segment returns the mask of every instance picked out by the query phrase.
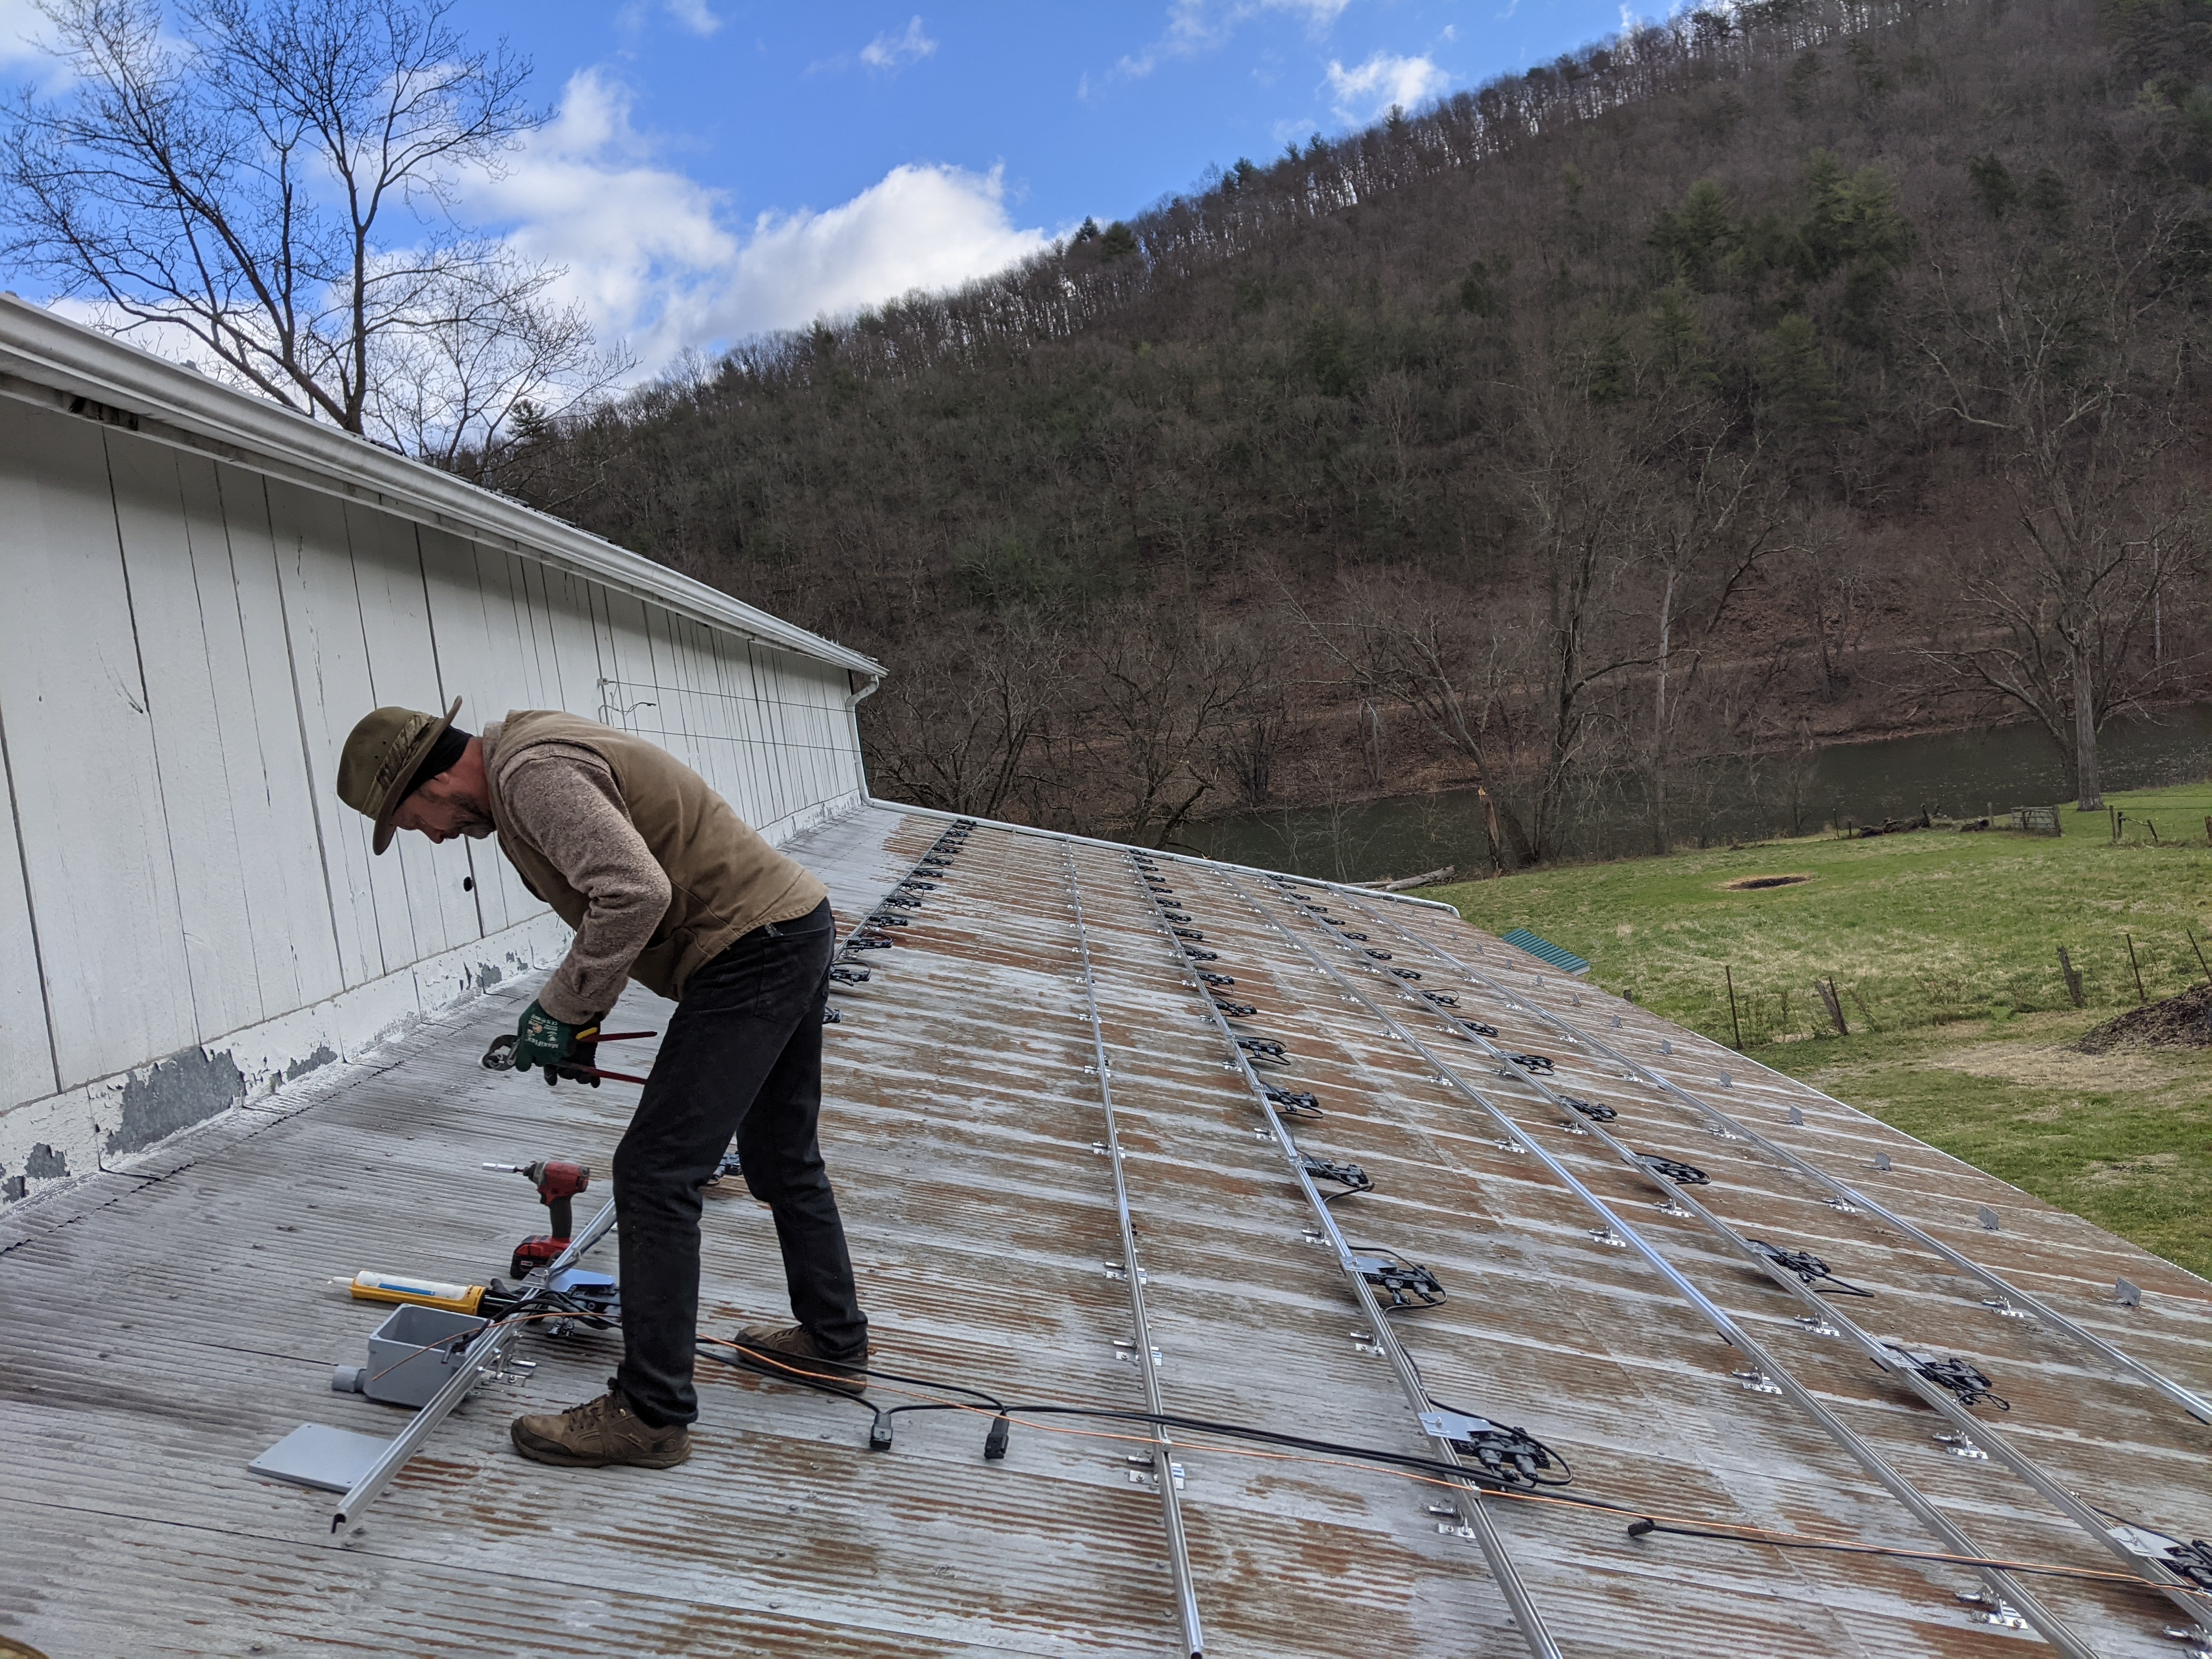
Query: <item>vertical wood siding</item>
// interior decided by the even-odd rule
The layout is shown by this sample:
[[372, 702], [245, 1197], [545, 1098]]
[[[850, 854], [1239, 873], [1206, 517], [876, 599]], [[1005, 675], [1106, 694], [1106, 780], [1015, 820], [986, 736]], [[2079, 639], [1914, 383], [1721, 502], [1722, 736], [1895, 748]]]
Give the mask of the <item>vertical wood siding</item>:
[[0, 399], [0, 528], [8, 588], [0, 662], [0, 1112], [272, 1021], [513, 928], [544, 914], [490, 843], [434, 846], [409, 836], [374, 859], [366, 822], [335, 799], [339, 748], [356, 719], [380, 703], [441, 708], [458, 695], [471, 729], [520, 708], [562, 707], [652, 738], [693, 766], [771, 839], [786, 839], [858, 795], [858, 759], [842, 669], [754, 643], [555, 566], [115, 429]]

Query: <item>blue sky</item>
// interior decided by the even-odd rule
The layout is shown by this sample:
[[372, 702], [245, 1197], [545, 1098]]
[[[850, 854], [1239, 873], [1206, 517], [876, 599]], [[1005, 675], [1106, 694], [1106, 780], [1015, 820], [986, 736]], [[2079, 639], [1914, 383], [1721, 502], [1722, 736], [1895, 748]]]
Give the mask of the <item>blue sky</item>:
[[[626, 338], [647, 370], [762, 329], [791, 326], [916, 288], [944, 287], [1006, 264], [1081, 222], [1125, 216], [1194, 182], [1209, 164], [1279, 155], [1286, 139], [1364, 125], [1395, 100], [1414, 104], [1620, 31], [1626, 9], [1615, 0], [1060, 0], [942, 5], [739, 0], [458, 0], [455, 18], [471, 37], [505, 35], [535, 63], [534, 92], [556, 116], [499, 179], [478, 181], [465, 204], [477, 222], [568, 270], [568, 288], [607, 338]], [[0, 0], [0, 52], [36, 23], [27, 0]]]

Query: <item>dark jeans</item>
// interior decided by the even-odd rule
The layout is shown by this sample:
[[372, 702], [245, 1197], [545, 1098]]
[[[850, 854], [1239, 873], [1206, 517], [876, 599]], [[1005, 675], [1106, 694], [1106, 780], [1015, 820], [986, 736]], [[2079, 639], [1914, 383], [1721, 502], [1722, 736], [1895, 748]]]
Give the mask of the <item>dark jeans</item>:
[[752, 931], [693, 974], [672, 1018], [633, 1120], [613, 1155], [613, 1189], [618, 1213], [623, 1359], [616, 1380], [635, 1413], [650, 1425], [693, 1421], [698, 1414], [693, 1377], [700, 1272], [702, 1188], [735, 1136], [747, 1187], [773, 1209], [793, 1312], [827, 1358], [849, 1357], [865, 1349], [866, 1322], [859, 1307], [846, 1238], [818, 1144], [822, 1025], [835, 943], [835, 921], [827, 901], [805, 918]]

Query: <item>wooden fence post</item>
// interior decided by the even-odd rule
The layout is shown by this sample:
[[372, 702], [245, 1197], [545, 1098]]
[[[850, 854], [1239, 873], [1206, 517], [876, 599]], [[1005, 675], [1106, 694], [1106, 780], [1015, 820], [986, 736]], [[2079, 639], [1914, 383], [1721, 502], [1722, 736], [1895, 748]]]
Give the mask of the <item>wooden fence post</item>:
[[2126, 942], [2131, 966], [2138, 989], [2139, 1004], [2147, 1004], [2147, 998], [2130, 933], [2124, 933]]
[[2066, 948], [2062, 945], [2057, 947], [2057, 952], [2063, 979], [2073, 1006], [2078, 1008], [2085, 1006], [2082, 975], [2072, 967]]
[[1744, 1052], [1735, 999], [1733, 988], [1732, 970], [1724, 963], [1724, 975], [1726, 980], [1735, 1047], [1739, 1053]]
[[2204, 971], [2208, 984], [2212, 986], [2212, 964], [2208, 964], [2203, 951], [2194, 937], [2193, 929], [2189, 929], [2187, 933], [2192, 949], [2198, 957], [2201, 967]]

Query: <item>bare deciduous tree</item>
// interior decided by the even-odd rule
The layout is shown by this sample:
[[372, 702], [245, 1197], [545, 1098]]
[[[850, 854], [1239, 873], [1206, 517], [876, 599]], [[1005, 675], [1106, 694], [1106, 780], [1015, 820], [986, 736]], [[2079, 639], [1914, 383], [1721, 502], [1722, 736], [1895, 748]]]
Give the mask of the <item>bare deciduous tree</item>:
[[447, 463], [493, 450], [521, 407], [604, 390], [627, 365], [597, 350], [579, 311], [556, 305], [548, 290], [559, 274], [472, 232], [455, 218], [465, 179], [489, 170], [543, 118], [521, 96], [529, 66], [506, 49], [471, 50], [447, 21], [452, 0], [184, 0], [173, 36], [155, 0], [42, 0], [67, 86], [52, 98], [26, 89], [14, 99], [0, 149], [0, 185], [9, 209], [0, 256], [41, 276], [62, 295], [86, 301], [115, 331], [191, 340], [207, 370], [343, 428]]
[[1923, 341], [1942, 412], [1991, 440], [2011, 509], [2009, 533], [1998, 543], [1966, 547], [1965, 613], [1977, 636], [1930, 654], [1963, 683], [2036, 719], [2067, 757], [2081, 811], [2102, 810], [2097, 734], [2113, 713], [2174, 685], [2180, 663], [2142, 647], [2164, 596], [2196, 563], [2194, 526], [2165, 464], [2185, 434], [2175, 412], [2187, 349], [2155, 322], [2177, 276], [2177, 222], [2160, 215], [2135, 215], [2118, 204], [2077, 239], [2043, 234], [2012, 250], [2008, 261], [1967, 290], [1945, 285], [1940, 330]]

